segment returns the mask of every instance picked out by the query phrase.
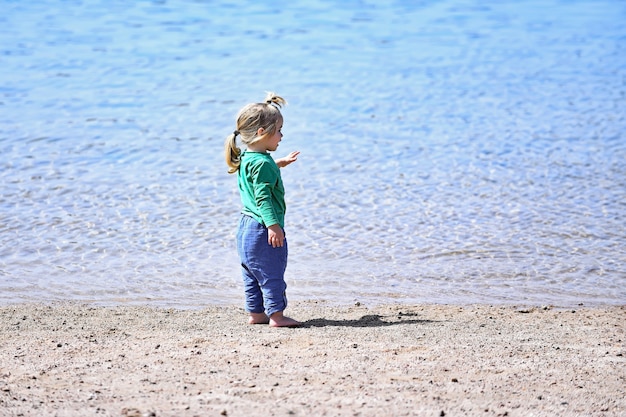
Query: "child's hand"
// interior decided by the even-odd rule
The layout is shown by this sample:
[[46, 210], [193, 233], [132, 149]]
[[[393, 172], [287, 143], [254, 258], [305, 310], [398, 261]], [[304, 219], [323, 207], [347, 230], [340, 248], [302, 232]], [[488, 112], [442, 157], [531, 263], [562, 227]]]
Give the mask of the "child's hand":
[[279, 224], [275, 224], [268, 227], [268, 244], [275, 248], [278, 247], [282, 247], [284, 244], [285, 237], [282, 229]]
[[300, 153], [300, 151], [294, 151], [285, 157], [277, 159], [275, 161], [279, 168], [282, 168], [296, 161], [298, 156]]

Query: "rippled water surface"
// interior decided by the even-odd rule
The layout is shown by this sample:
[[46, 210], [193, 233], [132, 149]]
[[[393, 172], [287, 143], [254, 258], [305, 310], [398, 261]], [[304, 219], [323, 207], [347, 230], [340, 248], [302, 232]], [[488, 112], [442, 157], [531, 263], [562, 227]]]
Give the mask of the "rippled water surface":
[[300, 161], [283, 170], [288, 202], [287, 227], [290, 255], [287, 277], [290, 299], [344, 302], [530, 303], [563, 305], [626, 304], [626, 4], [622, 1], [511, 1], [491, 2], [452, 0], [372, 2], [362, 1], [247, 2], [237, 1], [0, 1], [0, 303], [70, 299], [106, 304], [141, 303], [188, 308], [218, 303], [239, 303], [243, 300], [234, 237], [240, 205], [234, 176], [228, 176], [222, 156], [223, 138], [233, 130], [237, 109], [273, 90], [286, 97], [284, 138], [277, 156], [300, 149]]

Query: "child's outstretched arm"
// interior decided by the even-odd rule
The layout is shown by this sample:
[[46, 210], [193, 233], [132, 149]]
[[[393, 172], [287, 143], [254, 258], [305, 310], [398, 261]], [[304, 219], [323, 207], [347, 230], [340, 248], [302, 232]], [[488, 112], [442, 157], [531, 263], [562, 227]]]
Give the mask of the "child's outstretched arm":
[[298, 156], [300, 153], [300, 151], [294, 151], [289, 154], [285, 157], [274, 160], [279, 168], [282, 168], [296, 161]]

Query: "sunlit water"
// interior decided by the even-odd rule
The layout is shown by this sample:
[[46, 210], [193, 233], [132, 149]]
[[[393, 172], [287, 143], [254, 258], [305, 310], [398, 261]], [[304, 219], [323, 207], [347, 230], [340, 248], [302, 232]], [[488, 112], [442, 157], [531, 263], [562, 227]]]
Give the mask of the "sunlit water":
[[290, 254], [287, 276], [290, 300], [325, 300], [338, 303], [509, 303], [571, 305], [626, 304], [626, 4], [622, 1], [515, 1], [489, 2], [453, 0], [375, 2], [353, 1], [254, 2], [174, 1], [0, 1], [0, 304], [27, 301], [74, 300], [108, 304], [145, 304], [191, 308], [212, 304], [241, 303], [243, 298], [234, 239], [240, 204], [234, 176], [228, 176], [222, 155], [223, 138], [233, 130], [237, 109], [273, 90], [286, 97], [284, 139], [276, 156], [300, 149], [300, 161], [283, 170], [288, 206], [286, 225]]

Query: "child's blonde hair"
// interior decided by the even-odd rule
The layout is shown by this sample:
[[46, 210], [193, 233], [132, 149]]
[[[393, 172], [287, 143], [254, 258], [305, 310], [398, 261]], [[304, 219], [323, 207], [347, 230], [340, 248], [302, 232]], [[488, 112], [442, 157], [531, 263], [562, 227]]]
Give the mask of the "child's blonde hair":
[[273, 135], [276, 131], [278, 121], [282, 119], [279, 108], [287, 103], [283, 98], [272, 92], [268, 92], [263, 103], [252, 103], [245, 106], [238, 112], [236, 123], [236, 130], [227, 137], [225, 143], [225, 158], [226, 162], [229, 167], [228, 173], [235, 173], [239, 169], [240, 163], [241, 149], [237, 146], [236, 139], [239, 135], [243, 143], [248, 146], [258, 141], [261, 137], [257, 136], [257, 132], [261, 127], [269, 135]]

